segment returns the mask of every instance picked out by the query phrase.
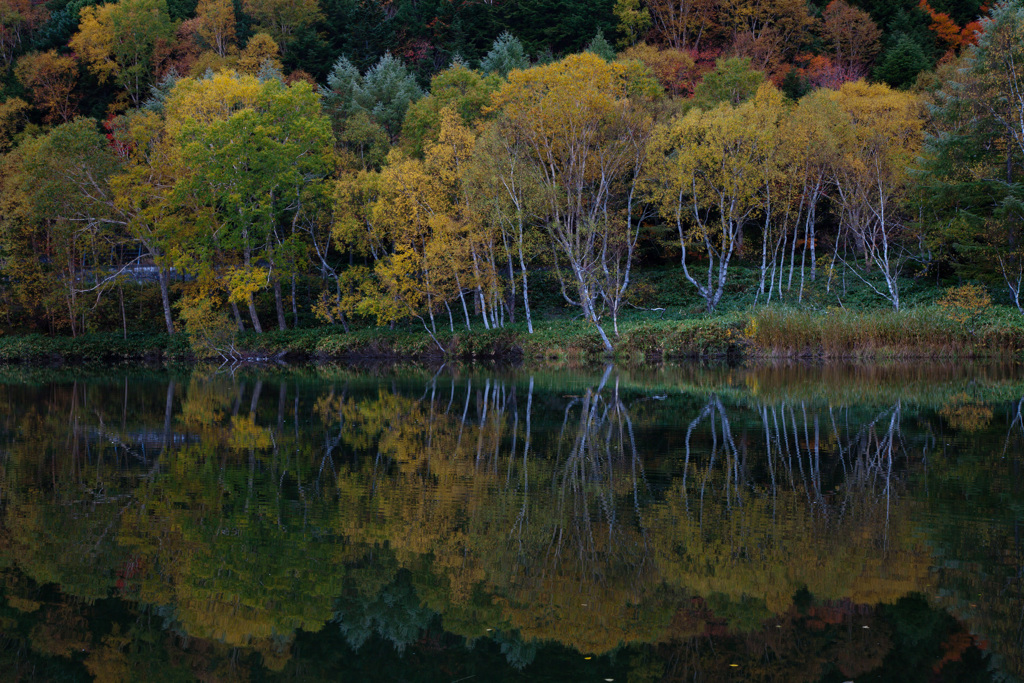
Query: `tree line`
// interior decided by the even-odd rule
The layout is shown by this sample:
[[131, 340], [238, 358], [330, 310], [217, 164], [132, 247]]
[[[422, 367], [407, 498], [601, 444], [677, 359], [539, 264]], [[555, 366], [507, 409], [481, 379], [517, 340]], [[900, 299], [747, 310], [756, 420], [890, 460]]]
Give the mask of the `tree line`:
[[[6, 324], [76, 334], [96, 328], [90, 314], [100, 297], [122, 289], [144, 267], [154, 271], [166, 332], [180, 327], [215, 346], [239, 329], [266, 330], [268, 312], [279, 330], [300, 325], [300, 283], [315, 282], [314, 313], [329, 324], [416, 322], [432, 337], [441, 329], [499, 328], [521, 320], [533, 332], [532, 288], [538, 277], [595, 329], [610, 352], [622, 313], [632, 305], [636, 265], [675, 262], [709, 313], [719, 307], [740, 258], [757, 270], [756, 303], [802, 302], [808, 286], [831, 290], [840, 272], [898, 311], [905, 303], [900, 289], [908, 276], [952, 274], [998, 286], [1021, 309], [1021, 170], [1024, 157], [1024, 80], [1017, 65], [1024, 54], [1024, 6], [1017, 0], [996, 4], [972, 30], [964, 29], [942, 65], [904, 90], [865, 77], [867, 13], [834, 1], [824, 12], [853, 33], [829, 39], [848, 66], [796, 93], [789, 74], [737, 49], [702, 74], [693, 70], [700, 41], [721, 33], [724, 19], [749, 15], [716, 2], [717, 29], [691, 17], [669, 29], [658, 2], [617, 4], [622, 27], [634, 25], [619, 53], [599, 34], [584, 51], [561, 58], [531, 58], [523, 41], [501, 34], [473, 68], [458, 55], [424, 87], [408, 63], [389, 52], [365, 69], [348, 57], [337, 58], [322, 81], [285, 66], [298, 34], [293, 13], [318, 9], [293, 2], [272, 11], [244, 5], [263, 29], [237, 49], [238, 22], [230, 3], [200, 2], [194, 18], [178, 25], [164, 0], [125, 0], [85, 8], [69, 44], [76, 54], [32, 53], [18, 58], [12, 70], [31, 87], [31, 103], [13, 96], [0, 103], [0, 284]], [[101, 121], [75, 114], [74, 63], [81, 59], [97, 82], [115, 82], [121, 104]], [[190, 23], [208, 46], [187, 69], [170, 68], [154, 81], [152, 50], [178, 50], [168, 36]], [[758, 36], [775, 45], [783, 23], [772, 20]], [[660, 43], [639, 40], [661, 31]]]

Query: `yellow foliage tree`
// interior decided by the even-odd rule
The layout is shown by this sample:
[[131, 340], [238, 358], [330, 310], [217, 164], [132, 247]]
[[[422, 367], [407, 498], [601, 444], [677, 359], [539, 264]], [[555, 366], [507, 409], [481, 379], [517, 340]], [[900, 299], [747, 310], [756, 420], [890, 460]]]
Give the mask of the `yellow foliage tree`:
[[[772, 141], [775, 131], [765, 124], [760, 108], [766, 99], [778, 102], [770, 90], [762, 90], [761, 100], [748, 102], [734, 108], [726, 103], [711, 111], [692, 110], [683, 117], [659, 128], [652, 141], [646, 175], [646, 191], [651, 200], [657, 203], [662, 216], [676, 225], [681, 251], [681, 263], [684, 275], [697, 289], [708, 311], [713, 311], [721, 299], [732, 260], [736, 254], [744, 225], [763, 208], [763, 190], [770, 185]], [[691, 249], [695, 249], [707, 258], [707, 277], [700, 281], [691, 273], [687, 258]]]
[[280, 59], [281, 50], [277, 42], [268, 33], [258, 33], [249, 38], [244, 49], [240, 53], [237, 62], [237, 68], [239, 72], [255, 76], [259, 74], [264, 65], [268, 64], [273, 68], [279, 71], [283, 68]]
[[226, 57], [229, 48], [233, 45], [236, 33], [235, 28], [236, 20], [233, 4], [230, 0], [199, 0], [196, 9], [196, 13], [199, 23], [197, 28], [199, 36], [221, 57]]
[[635, 193], [651, 124], [641, 97], [631, 97], [636, 74], [627, 62], [608, 63], [593, 53], [583, 53], [552, 64], [510, 73], [508, 82], [493, 97], [499, 133], [517, 144], [526, 164], [540, 171], [548, 201], [544, 221], [551, 239], [564, 299], [582, 310], [584, 318], [593, 325], [601, 338], [606, 351], [611, 352], [613, 347], [600, 322], [599, 301], [603, 300], [615, 311], [629, 280], [629, 272], [640, 223]]
[[867, 268], [877, 265], [884, 280], [884, 290], [852, 269], [869, 289], [885, 299], [898, 311], [901, 305], [899, 279], [906, 260], [899, 238], [906, 230], [903, 202], [908, 199], [912, 169], [920, 152], [923, 140], [923, 114], [921, 99], [913, 93], [896, 91], [885, 85], [858, 82], [844, 84], [839, 90], [826, 93], [842, 113], [842, 122], [831, 132], [837, 152], [832, 169], [832, 185], [841, 215], [841, 223], [865, 258]]
[[60, 55], [52, 50], [45, 53], [33, 53], [20, 58], [15, 67], [15, 74], [20, 82], [25, 86], [34, 104], [44, 112], [44, 120], [51, 122], [67, 122], [75, 115], [77, 100], [74, 91], [78, 76], [78, 65], [73, 57]]
[[80, 56], [102, 83], [112, 79], [119, 86], [125, 89], [132, 104], [138, 107], [147, 94], [152, 78], [152, 56], [158, 41], [172, 39], [173, 25], [169, 17], [166, 0], [121, 0], [119, 2], [81, 8], [79, 29], [70, 42], [70, 47]]

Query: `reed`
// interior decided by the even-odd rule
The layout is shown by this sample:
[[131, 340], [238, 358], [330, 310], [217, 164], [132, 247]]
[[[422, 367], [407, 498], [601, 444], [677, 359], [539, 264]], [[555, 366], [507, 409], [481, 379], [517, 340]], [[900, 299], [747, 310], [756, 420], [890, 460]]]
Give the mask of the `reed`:
[[750, 345], [748, 355], [764, 357], [879, 358], [921, 358], [1012, 357], [1024, 350], [1024, 324], [994, 312], [990, 319], [970, 330], [949, 317], [942, 307], [926, 306], [897, 312], [889, 310], [859, 311], [836, 309], [813, 311], [788, 308], [762, 308], [752, 313], [744, 334]]

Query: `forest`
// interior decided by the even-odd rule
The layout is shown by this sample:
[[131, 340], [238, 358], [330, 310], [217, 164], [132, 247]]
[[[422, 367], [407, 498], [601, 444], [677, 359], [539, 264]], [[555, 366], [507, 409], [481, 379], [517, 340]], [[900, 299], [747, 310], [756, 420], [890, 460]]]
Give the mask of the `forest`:
[[117, 2], [0, 0], [0, 333], [80, 337], [94, 332], [183, 334], [201, 355], [233, 355], [240, 335], [313, 328], [343, 335], [363, 330], [413, 330], [443, 354], [452, 335], [515, 329], [524, 339], [560, 320], [583, 325], [598, 352], [612, 353], [639, 321], [698, 319], [744, 310], [737, 334], [755, 340], [781, 315], [870, 316], [848, 324], [910, 329], [923, 319], [921, 338], [955, 335], [974, 340], [994, 329], [1013, 329], [1015, 342], [985, 341], [1024, 349], [1024, 72], [1024, 2], [816, 0], [294, 0], [121, 0]]

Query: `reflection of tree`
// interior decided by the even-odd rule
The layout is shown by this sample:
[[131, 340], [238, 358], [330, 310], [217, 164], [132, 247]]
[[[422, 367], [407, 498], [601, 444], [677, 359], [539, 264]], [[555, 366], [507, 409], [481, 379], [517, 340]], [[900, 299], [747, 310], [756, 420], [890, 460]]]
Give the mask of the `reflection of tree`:
[[[380, 644], [414, 650], [437, 624], [469, 641], [490, 635], [507, 660], [526, 667], [554, 641], [594, 655], [641, 643], [656, 643], [685, 669], [658, 662], [651, 671], [713, 671], [741, 652], [772, 651], [771, 675], [799, 679], [779, 663], [805, 661], [795, 642], [813, 643], [809, 672], [830, 658], [846, 661], [843, 675], [859, 677], [899, 647], [881, 607], [941, 582], [944, 601], [992, 639], [1020, 652], [1019, 550], [1010, 527], [995, 527], [969, 509], [924, 543], [919, 528], [924, 501], [915, 488], [923, 471], [937, 501], [979, 500], [1010, 518], [1020, 519], [1015, 453], [1023, 447], [1022, 402], [971, 432], [898, 399], [888, 406], [827, 405], [809, 398], [738, 399], [733, 387], [652, 397], [628, 388], [623, 373], [608, 367], [600, 375], [575, 378], [568, 396], [556, 377], [459, 376], [458, 371], [374, 380], [346, 374], [313, 381], [294, 375], [200, 375], [137, 389], [131, 383], [56, 386], [9, 401], [19, 407], [0, 417], [0, 560], [40, 583], [55, 583], [84, 600], [83, 620], [94, 623], [88, 602], [113, 594], [171, 626], [194, 666], [218, 668], [222, 657], [251, 656], [276, 669], [293, 657], [296, 634], [332, 630], [348, 648], [372, 651]], [[15, 616], [39, 651], [63, 656], [82, 643], [95, 654], [89, 665], [114, 677], [132, 663], [133, 636], [125, 630], [66, 634], [52, 626], [61, 606], [7, 590], [27, 610]], [[947, 625], [933, 636], [951, 647], [927, 656], [952, 657], [966, 636]], [[1008, 456], [982, 468], [950, 456], [957, 450]], [[835, 638], [863, 618], [876, 639]]]
[[1010, 450], [1012, 443], [1015, 448], [1014, 452], [1020, 453], [1024, 451], [1024, 398], [1018, 401], [1009, 424], [1003, 448], [1003, 456], [1005, 457]]
[[991, 647], [1001, 660], [1001, 665], [1017, 676], [1024, 674], [1024, 536], [1021, 525], [1024, 518], [1024, 475], [1019, 454], [1024, 452], [1024, 421], [1021, 417], [1024, 398], [1006, 406], [1005, 422], [993, 417], [991, 426], [981, 430], [961, 430], [952, 425], [953, 433], [943, 434], [941, 456], [930, 459], [926, 478], [928, 507], [932, 513], [928, 524], [929, 536], [934, 546], [933, 570], [938, 587], [934, 600], [966, 623], [977, 641]]
[[[644, 511], [648, 500], [644, 469], [637, 446], [633, 420], [609, 365], [596, 386], [588, 387], [566, 404], [561, 429], [548, 447], [554, 458], [527, 460], [524, 451], [520, 491], [511, 493], [523, 503], [503, 546], [495, 543], [487, 550], [494, 555], [490, 583], [506, 594], [505, 618], [526, 638], [562, 640], [585, 652], [606, 652], [620, 643], [654, 639], [664, 627], [669, 614], [640, 608], [650, 601], [655, 578], [650, 560]], [[527, 487], [532, 477], [534, 489]]]
[[[899, 465], [901, 410], [899, 404], [850, 431], [840, 429], [832, 414], [825, 423], [802, 404], [762, 405], [755, 410], [757, 422], [746, 418], [743, 439], [736, 439], [728, 411], [716, 396], [712, 396], [687, 428], [681, 481], [656, 512], [657, 563], [665, 576], [703, 596], [725, 595], [739, 609], [733, 623], [751, 628], [770, 615], [786, 612], [798, 590], [807, 589], [818, 598], [833, 600], [848, 599], [867, 604], [891, 601], [927, 585], [928, 555], [912, 531], [909, 506], [898, 502], [893, 467]], [[827, 492], [823, 486], [825, 463], [841, 468], [844, 483]], [[752, 440], [750, 431], [760, 421], [761, 442]]]
[[971, 432], [983, 430], [990, 424], [993, 416], [992, 407], [982, 402], [973, 401], [967, 394], [961, 393], [952, 397], [940, 411], [940, 415], [955, 429]]
[[382, 587], [376, 594], [357, 593], [346, 596], [339, 601], [334, 617], [350, 646], [358, 650], [372, 635], [378, 635], [393, 644], [399, 652], [404, 651], [407, 646], [416, 641], [436, 617], [436, 612], [420, 604], [420, 600], [406, 573], [400, 573], [395, 581]]

